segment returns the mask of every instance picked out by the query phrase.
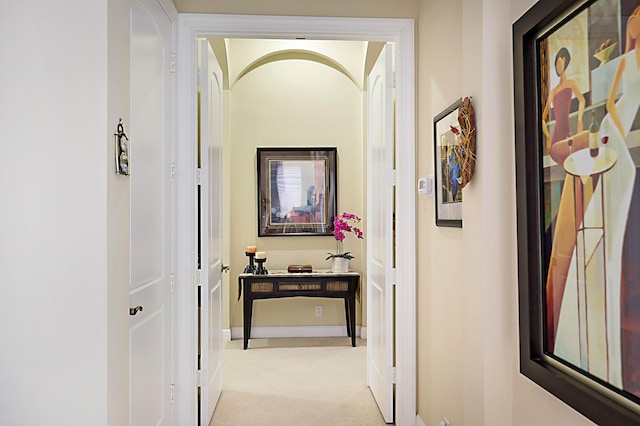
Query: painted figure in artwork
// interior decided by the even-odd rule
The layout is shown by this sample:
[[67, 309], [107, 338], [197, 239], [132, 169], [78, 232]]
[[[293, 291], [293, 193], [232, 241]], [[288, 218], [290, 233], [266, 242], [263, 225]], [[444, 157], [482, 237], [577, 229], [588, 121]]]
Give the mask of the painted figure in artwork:
[[[569, 154], [588, 147], [588, 132], [583, 131], [583, 116], [585, 104], [585, 99], [574, 80], [567, 77], [567, 69], [571, 60], [571, 55], [566, 47], [562, 47], [555, 56], [554, 67], [560, 81], [556, 87], [551, 90], [542, 115], [543, 125], [542, 130], [546, 137], [547, 147], [551, 157], [561, 167]], [[580, 192], [574, 196], [574, 187], [572, 183], [572, 177], [567, 176], [564, 183], [554, 230], [551, 257], [547, 279], [546, 297], [547, 301], [547, 330], [549, 350], [553, 352], [560, 310], [568, 273], [576, 240], [575, 225], [574, 202], [582, 200], [582, 196]], [[574, 95], [578, 101], [578, 108], [576, 132], [571, 133], [570, 124], [570, 106]], [[551, 135], [546, 124], [552, 104], [553, 105], [556, 124]]]
[[[583, 116], [585, 104], [585, 99], [578, 86], [575, 80], [568, 78], [566, 72], [571, 60], [571, 55], [566, 47], [562, 47], [556, 54], [554, 65], [556, 73], [560, 79], [559, 84], [551, 90], [542, 115], [543, 123], [544, 124], [542, 130], [546, 137], [547, 149], [555, 162], [561, 165], [569, 152], [568, 141], [577, 142], [571, 138], [570, 123], [570, 110], [571, 102], [574, 96], [578, 99], [577, 134], [583, 131]], [[551, 136], [545, 122], [547, 121], [549, 114], [551, 105], [553, 105], [556, 123]], [[573, 151], [585, 147], [577, 145], [572, 147]]]
[[451, 189], [452, 199], [455, 203], [459, 187], [459, 179], [461, 166], [457, 159], [455, 155], [454, 148], [449, 148], [448, 161], [448, 168], [449, 170], [448, 177]]
[[[554, 237], [554, 246], [550, 263], [547, 287], [547, 327], [553, 326], [554, 340], [550, 350], [564, 359], [568, 360], [617, 387], [623, 388], [622, 372], [621, 317], [621, 287], [623, 271], [623, 250], [629, 214], [636, 178], [636, 167], [628, 147], [629, 134], [640, 106], [640, 50], [636, 48], [636, 42], [640, 36], [640, 5], [627, 20], [625, 52], [618, 62], [606, 105], [606, 113], [599, 126], [599, 139], [601, 146], [611, 150], [615, 153], [616, 161], [614, 166], [593, 183], [592, 195], [604, 190], [603, 212], [595, 204], [595, 194], [589, 200], [585, 194], [585, 213], [600, 217], [604, 214], [603, 231], [605, 246], [604, 257], [595, 260], [602, 277], [594, 285], [604, 285], [601, 290], [589, 294], [588, 308], [599, 307], [597, 317], [586, 317], [591, 328], [595, 318], [602, 322], [602, 332], [595, 334], [589, 333], [586, 340], [578, 335], [585, 332], [579, 320], [581, 314], [576, 305], [576, 292], [568, 286], [565, 290], [566, 274], [560, 291], [556, 286], [558, 282], [556, 240], [559, 226]], [[585, 366], [585, 352], [588, 352], [587, 362]], [[576, 193], [576, 198], [583, 196]], [[556, 274], [551, 277], [552, 270]]]

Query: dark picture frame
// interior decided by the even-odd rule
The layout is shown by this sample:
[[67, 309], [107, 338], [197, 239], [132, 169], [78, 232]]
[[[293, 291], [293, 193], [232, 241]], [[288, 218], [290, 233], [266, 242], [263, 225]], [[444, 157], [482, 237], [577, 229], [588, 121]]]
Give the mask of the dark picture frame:
[[326, 236], [333, 235], [333, 221], [337, 213], [337, 148], [257, 148], [258, 237], [277, 236]]
[[[640, 135], [640, 127], [637, 100], [629, 107], [620, 103], [626, 92], [616, 83], [626, 70], [620, 71], [628, 41], [626, 35], [629, 18], [640, 4], [639, 0], [613, 0], [577, 1], [540, 0], [513, 25], [515, 127], [520, 361], [521, 373], [597, 424], [640, 425], [640, 213], [640, 172], [640, 146], [634, 142]], [[620, 126], [610, 114], [621, 107], [634, 109]]]
[[462, 228], [462, 190], [460, 172], [460, 165], [456, 151], [460, 149], [460, 143], [458, 117], [458, 112], [463, 100], [459, 99], [434, 118], [434, 164], [435, 186], [435, 218], [437, 226]]

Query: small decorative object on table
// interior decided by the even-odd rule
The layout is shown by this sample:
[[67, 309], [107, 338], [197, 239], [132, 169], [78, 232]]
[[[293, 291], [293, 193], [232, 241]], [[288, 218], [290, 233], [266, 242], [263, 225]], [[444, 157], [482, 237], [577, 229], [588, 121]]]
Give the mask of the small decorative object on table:
[[256, 267], [254, 263], [254, 259], [256, 252], [256, 246], [247, 246], [246, 251], [245, 253], [248, 258], [249, 256], [249, 265], [245, 266], [244, 273], [251, 273], [251, 274], [255, 273]]
[[289, 265], [288, 268], [288, 272], [291, 273], [312, 273], [313, 271], [312, 265]]
[[266, 252], [262, 251], [256, 252], [255, 259], [255, 260], [258, 264], [255, 270], [254, 274], [259, 275], [264, 275], [268, 274], [268, 270], [264, 267], [264, 263], [266, 262]]
[[354, 214], [343, 212], [334, 219], [334, 237], [338, 244], [338, 254], [330, 253], [326, 260], [332, 259], [332, 272], [337, 273], [341, 273], [348, 272], [349, 268], [349, 261], [355, 257], [348, 252], [343, 252], [343, 242], [345, 238], [345, 233], [348, 232], [354, 233], [359, 239], [363, 239], [363, 232], [353, 224], [361, 222], [361, 218]]

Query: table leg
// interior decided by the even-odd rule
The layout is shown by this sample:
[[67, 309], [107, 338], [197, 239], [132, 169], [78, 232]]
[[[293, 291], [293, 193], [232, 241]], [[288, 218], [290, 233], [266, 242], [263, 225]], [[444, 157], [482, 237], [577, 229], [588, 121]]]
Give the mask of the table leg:
[[346, 296], [344, 299], [345, 316], [346, 320], [346, 325], [347, 333], [348, 337], [351, 337], [350, 320], [349, 321], [350, 316], [348, 299]]
[[350, 298], [349, 296], [349, 319], [351, 331], [351, 335], [352, 347], [356, 347], [356, 328], [355, 311], [356, 313], [355, 304], [355, 296], [351, 296]]
[[252, 312], [252, 308], [253, 300], [247, 296], [245, 291], [244, 301], [243, 324], [243, 331], [244, 349], [246, 350], [248, 346], [248, 341], [250, 337], [251, 326]]

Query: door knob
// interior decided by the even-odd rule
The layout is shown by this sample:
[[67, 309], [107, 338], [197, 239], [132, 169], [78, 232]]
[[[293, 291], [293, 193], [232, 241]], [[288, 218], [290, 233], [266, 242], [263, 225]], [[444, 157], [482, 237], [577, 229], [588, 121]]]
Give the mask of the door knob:
[[222, 273], [227, 272], [230, 270], [230, 266], [222, 264], [221, 265], [221, 271]]
[[137, 306], [132, 308], [130, 308], [130, 314], [131, 316], [135, 316], [138, 312], [143, 311], [143, 306], [139, 306], [141, 305]]

